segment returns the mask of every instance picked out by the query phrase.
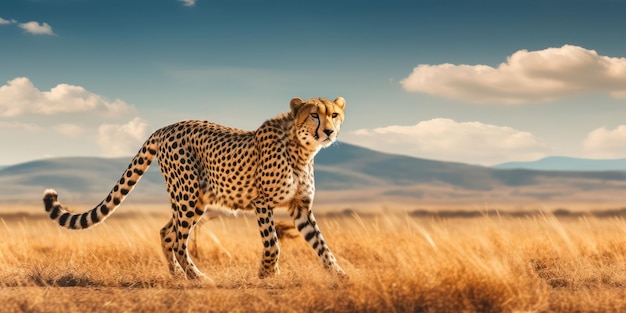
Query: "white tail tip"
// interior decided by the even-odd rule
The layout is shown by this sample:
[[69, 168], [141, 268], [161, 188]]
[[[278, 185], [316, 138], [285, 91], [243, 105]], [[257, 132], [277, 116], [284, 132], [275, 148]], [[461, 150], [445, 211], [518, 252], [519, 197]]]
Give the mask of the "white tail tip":
[[44, 196], [49, 195], [57, 195], [57, 192], [53, 189], [46, 189], [44, 192]]

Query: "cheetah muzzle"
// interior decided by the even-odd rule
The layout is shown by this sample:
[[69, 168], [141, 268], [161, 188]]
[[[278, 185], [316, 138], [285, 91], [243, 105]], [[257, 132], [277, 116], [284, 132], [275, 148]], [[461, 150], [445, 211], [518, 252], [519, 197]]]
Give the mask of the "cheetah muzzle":
[[45, 191], [43, 201], [50, 218], [63, 227], [71, 229], [85, 229], [102, 222], [111, 215], [133, 189], [155, 158], [164, 177], [172, 208], [172, 218], [160, 231], [162, 247], [170, 272], [174, 274], [181, 268], [187, 278], [205, 277], [192, 261], [188, 249], [188, 241], [190, 234], [208, 207], [224, 207], [236, 210], [250, 210], [255, 211], [263, 245], [259, 277], [264, 278], [277, 273], [280, 250], [273, 216], [275, 208], [283, 207], [287, 209], [294, 225], [315, 252], [327, 270], [342, 277], [346, 277], [323, 237], [312, 212], [312, 204], [315, 192], [313, 167], [314, 157], [321, 148], [331, 145], [336, 139], [344, 118], [345, 99], [340, 97], [332, 101], [322, 98], [315, 98], [304, 101], [298, 97], [290, 101], [290, 112], [284, 113], [264, 122], [259, 128], [253, 131], [245, 131], [215, 124], [207, 121], [183, 121], [158, 129], [147, 139], [121, 177], [103, 201], [87, 212], [81, 213], [72, 213], [59, 202], [56, 191], [49, 189]]

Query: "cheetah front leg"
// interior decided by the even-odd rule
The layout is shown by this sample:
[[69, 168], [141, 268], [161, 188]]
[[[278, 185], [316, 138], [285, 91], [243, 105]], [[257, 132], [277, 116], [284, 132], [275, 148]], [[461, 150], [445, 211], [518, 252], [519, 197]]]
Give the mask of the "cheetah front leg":
[[342, 278], [346, 278], [348, 277], [343, 270], [338, 264], [335, 257], [328, 246], [321, 233], [311, 209], [312, 205], [310, 198], [306, 198], [294, 202], [289, 210], [291, 216], [297, 229], [317, 254], [324, 267]]
[[280, 248], [274, 223], [273, 214], [273, 208], [263, 203], [255, 203], [257, 220], [264, 248], [263, 251], [258, 276], [262, 279], [273, 275], [279, 273], [278, 260], [279, 260]]

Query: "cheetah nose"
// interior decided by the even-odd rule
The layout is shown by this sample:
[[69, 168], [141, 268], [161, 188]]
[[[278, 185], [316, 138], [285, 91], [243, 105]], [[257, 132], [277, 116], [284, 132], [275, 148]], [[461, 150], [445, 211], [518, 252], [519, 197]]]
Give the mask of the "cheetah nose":
[[330, 136], [333, 132], [333, 130], [329, 129], [325, 129], [323, 132], [328, 136]]

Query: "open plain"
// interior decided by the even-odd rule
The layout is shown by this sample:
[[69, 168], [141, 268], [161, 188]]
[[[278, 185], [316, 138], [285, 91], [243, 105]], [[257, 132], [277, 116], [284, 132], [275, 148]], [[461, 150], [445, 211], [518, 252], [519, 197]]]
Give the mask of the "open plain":
[[251, 312], [516, 312], [626, 312], [626, 222], [622, 217], [560, 216], [541, 214], [514, 216], [486, 213], [481, 216], [421, 216], [398, 212], [391, 214], [345, 211], [341, 214], [322, 213], [317, 216], [321, 229], [342, 266], [350, 276], [349, 281], [340, 281], [327, 273], [302, 238], [283, 236], [279, 275], [261, 281], [256, 276], [262, 246], [254, 217], [243, 213], [235, 217], [218, 215], [200, 224], [192, 238], [191, 248], [197, 265], [214, 281], [190, 281], [169, 275], [159, 244], [159, 229], [167, 220], [167, 209], [159, 211], [132, 205], [122, 208], [102, 225], [89, 230], [75, 231], [62, 229], [50, 221], [42, 210], [14, 208], [11, 212], [3, 210], [0, 225], [0, 300], [3, 312]]

